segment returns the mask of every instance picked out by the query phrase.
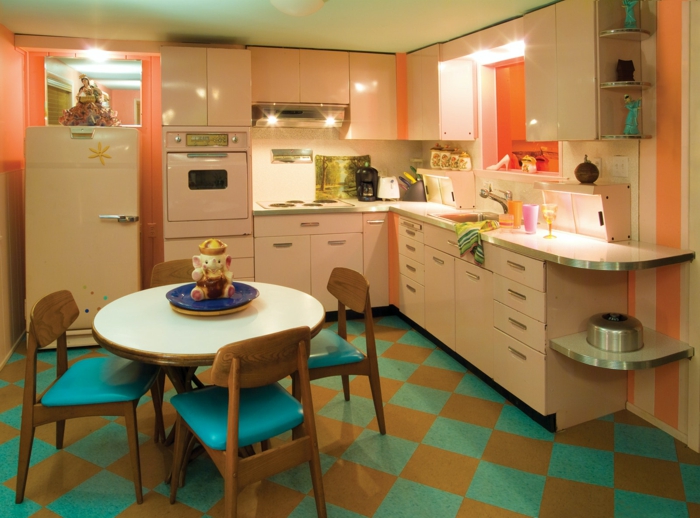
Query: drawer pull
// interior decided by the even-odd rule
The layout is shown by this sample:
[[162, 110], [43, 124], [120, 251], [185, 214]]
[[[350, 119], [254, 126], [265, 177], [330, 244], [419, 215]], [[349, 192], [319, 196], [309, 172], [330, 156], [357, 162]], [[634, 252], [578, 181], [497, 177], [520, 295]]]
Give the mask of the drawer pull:
[[480, 280], [480, 276], [467, 271], [465, 274], [472, 279], [477, 281]]
[[408, 264], [405, 264], [406, 268], [410, 271], [415, 272], [417, 271], [416, 268]]
[[293, 243], [275, 243], [274, 242], [273, 247], [278, 248], [288, 248], [293, 246]]
[[407, 284], [405, 285], [408, 290], [414, 293], [416, 292], [416, 289], [411, 286]]
[[384, 220], [369, 220], [368, 219], [367, 224], [374, 225], [384, 224]]
[[524, 271], [526, 270], [525, 266], [513, 262], [509, 260], [507, 260], [507, 264], [513, 268], [518, 270], [520, 271]]
[[407, 221], [402, 221], [402, 226], [415, 230], [421, 230], [421, 226], [419, 225], [417, 225]]
[[346, 242], [346, 240], [337, 240], [333, 241], [328, 241], [328, 244], [332, 246], [341, 246], [345, 244]]
[[448, 245], [451, 246], [456, 247], [458, 248], [459, 246], [457, 242], [451, 240], [447, 240]]
[[407, 235], [412, 236], [416, 236], [416, 232], [411, 230], [407, 230], [405, 231]]
[[526, 296], [514, 291], [510, 289], [507, 290], [510, 295], [518, 299], [525, 301], [527, 298]]
[[509, 346], [508, 349], [513, 355], [521, 359], [526, 361], [527, 360], [527, 356], [523, 354]]
[[444, 261], [438, 258], [433, 256], [433, 260], [438, 264], [440, 265], [444, 265], [445, 263]]
[[316, 227], [320, 226], [320, 223], [318, 222], [303, 222], [299, 225], [302, 227]]
[[528, 330], [527, 329], [527, 326], [509, 317], [508, 320], [512, 325], [524, 331]]
[[416, 251], [416, 248], [412, 246], [406, 244], [405, 246], [409, 251], [414, 252]]

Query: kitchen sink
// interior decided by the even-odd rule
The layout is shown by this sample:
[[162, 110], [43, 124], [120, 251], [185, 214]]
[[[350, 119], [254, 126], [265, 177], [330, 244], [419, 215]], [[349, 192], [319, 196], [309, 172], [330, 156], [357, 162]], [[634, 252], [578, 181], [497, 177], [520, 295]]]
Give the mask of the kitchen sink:
[[448, 220], [454, 223], [474, 222], [478, 222], [486, 220], [498, 220], [498, 214], [491, 212], [480, 212], [470, 211], [468, 212], [435, 213], [428, 214], [429, 216]]

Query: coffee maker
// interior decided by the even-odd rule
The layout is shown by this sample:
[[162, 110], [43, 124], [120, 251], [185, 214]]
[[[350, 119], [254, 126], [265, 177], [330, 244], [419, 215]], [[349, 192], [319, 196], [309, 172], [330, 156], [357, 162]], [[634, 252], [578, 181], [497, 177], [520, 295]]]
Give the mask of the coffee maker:
[[369, 166], [369, 164], [365, 162], [365, 166], [357, 169], [356, 172], [357, 199], [363, 202], [371, 202], [377, 200], [377, 192], [379, 175], [377, 170]]

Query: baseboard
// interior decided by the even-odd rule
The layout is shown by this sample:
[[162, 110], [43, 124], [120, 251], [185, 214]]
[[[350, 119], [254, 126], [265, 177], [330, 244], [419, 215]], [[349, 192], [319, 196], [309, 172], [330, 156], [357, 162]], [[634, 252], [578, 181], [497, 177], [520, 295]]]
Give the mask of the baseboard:
[[15, 351], [18, 346], [25, 338], [26, 332], [23, 332], [15, 342], [12, 346], [10, 350], [8, 355], [0, 362], [0, 370], [2, 370], [5, 366]]
[[626, 403], [626, 409], [637, 416], [665, 432], [678, 440], [684, 444], [688, 445], [688, 435], [670, 426], [644, 410], [628, 402]]

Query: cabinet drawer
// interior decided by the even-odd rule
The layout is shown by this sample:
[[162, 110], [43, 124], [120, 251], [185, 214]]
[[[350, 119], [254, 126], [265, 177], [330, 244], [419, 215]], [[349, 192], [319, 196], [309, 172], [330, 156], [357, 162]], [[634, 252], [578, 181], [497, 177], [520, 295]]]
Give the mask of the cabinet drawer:
[[255, 238], [255, 281], [282, 285], [311, 294], [310, 264], [311, 260], [310, 236], [282, 236], [278, 237]]
[[402, 235], [399, 235], [399, 254], [410, 258], [422, 264], [424, 261], [424, 247], [423, 243], [417, 241], [406, 237]]
[[424, 311], [424, 287], [416, 282], [403, 275], [400, 275], [399, 298], [399, 308], [401, 312], [423, 328], [425, 324]]
[[494, 328], [494, 353], [495, 373], [494, 380], [504, 388], [541, 414], [546, 415], [545, 395], [546, 391], [546, 356], [532, 349], [498, 330]]
[[294, 235], [309, 235], [339, 233], [362, 233], [362, 214], [335, 214], [304, 214], [268, 216], [255, 216], [254, 221], [254, 229], [255, 237], [283, 236]]
[[546, 284], [545, 273], [545, 263], [522, 255], [488, 243], [484, 243], [485, 249], [484, 253], [490, 270], [498, 274], [539, 291], [544, 292]]
[[[434, 226], [428, 225], [425, 229], [425, 244], [437, 249], [454, 257], [460, 257], [459, 247], [457, 241], [457, 237], [454, 230], [449, 230]], [[472, 254], [466, 254], [463, 258], [464, 260], [474, 262]]]
[[401, 274], [423, 285], [425, 284], [424, 279], [424, 265], [406, 256], [399, 254], [399, 270]]
[[399, 235], [409, 237], [407, 238], [413, 239], [420, 242], [424, 242], [423, 224], [415, 221], [403, 218], [399, 218]]
[[546, 353], [546, 332], [544, 324], [532, 318], [498, 302], [494, 301], [494, 327], [524, 343], [525, 344], [542, 353]]
[[542, 292], [511, 280], [500, 275], [495, 275], [493, 281], [493, 298], [499, 302], [541, 322], [546, 322], [546, 295]]

